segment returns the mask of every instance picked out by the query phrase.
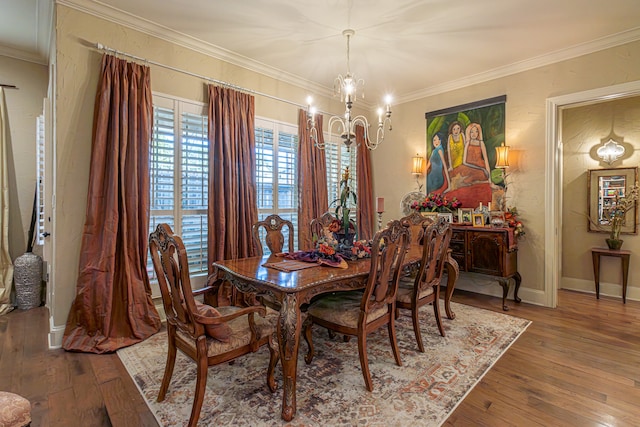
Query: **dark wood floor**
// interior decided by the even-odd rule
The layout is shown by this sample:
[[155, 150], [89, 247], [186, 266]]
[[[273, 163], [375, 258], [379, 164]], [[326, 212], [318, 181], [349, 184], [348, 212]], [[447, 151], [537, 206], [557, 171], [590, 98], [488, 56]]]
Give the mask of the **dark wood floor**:
[[[446, 422], [444, 426], [640, 426], [640, 302], [629, 301], [624, 306], [620, 299], [603, 298], [596, 300], [594, 295], [560, 291], [558, 309], [548, 309], [526, 304], [517, 305], [510, 301], [512, 315], [529, 319], [534, 322], [462, 402]], [[92, 355], [47, 349], [48, 314], [45, 307], [25, 311], [17, 310], [0, 318], [0, 389], [21, 394], [32, 402], [33, 427], [60, 426], [158, 426], [116, 355]], [[456, 290], [454, 301], [500, 312], [501, 299]]]

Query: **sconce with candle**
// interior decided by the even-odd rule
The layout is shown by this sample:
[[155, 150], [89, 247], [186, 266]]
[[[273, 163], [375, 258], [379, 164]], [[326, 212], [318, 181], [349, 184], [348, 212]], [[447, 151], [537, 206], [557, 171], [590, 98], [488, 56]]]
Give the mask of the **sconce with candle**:
[[424, 158], [417, 153], [412, 159], [412, 173], [415, 177], [418, 191], [422, 191], [423, 184], [419, 180], [422, 175]]
[[509, 151], [510, 147], [506, 145], [503, 140], [502, 145], [496, 147], [496, 160], [495, 167], [501, 170], [503, 182], [504, 182], [504, 195], [502, 199], [502, 203], [501, 210], [505, 212], [506, 206], [506, 191], [507, 193], [506, 175], [505, 171], [509, 166]]

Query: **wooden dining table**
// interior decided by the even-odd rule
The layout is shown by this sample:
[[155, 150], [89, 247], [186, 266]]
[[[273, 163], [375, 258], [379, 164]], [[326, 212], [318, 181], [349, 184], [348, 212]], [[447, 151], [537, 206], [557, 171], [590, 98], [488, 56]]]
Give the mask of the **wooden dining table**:
[[[364, 288], [370, 271], [370, 258], [347, 262], [348, 268], [336, 268], [318, 265], [308, 268], [295, 269], [296, 265], [281, 257], [272, 256], [256, 257], [218, 261], [213, 263], [215, 280], [213, 284], [219, 286], [225, 281], [229, 282], [238, 290], [242, 292], [268, 296], [279, 302], [280, 306], [279, 318], [277, 326], [277, 336], [283, 372], [283, 399], [281, 417], [290, 422], [296, 414], [296, 385], [298, 354], [302, 325], [302, 307], [310, 302], [313, 297], [322, 293], [351, 290]], [[457, 263], [451, 257], [447, 265], [448, 277], [445, 295], [445, 309], [448, 317], [452, 319], [456, 316], [450, 309], [449, 304], [458, 275]], [[420, 260], [409, 257], [405, 262], [405, 268], [409, 269]], [[277, 263], [280, 269], [267, 266], [272, 263]]]

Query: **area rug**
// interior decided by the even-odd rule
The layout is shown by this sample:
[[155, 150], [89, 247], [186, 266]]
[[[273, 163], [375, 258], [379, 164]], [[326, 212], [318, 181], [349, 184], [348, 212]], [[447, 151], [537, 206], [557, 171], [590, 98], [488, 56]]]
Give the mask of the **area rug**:
[[[431, 308], [421, 309], [422, 335], [426, 353], [418, 352], [408, 311], [404, 311], [396, 325], [403, 366], [396, 366], [391, 350], [386, 328], [370, 335], [368, 339], [369, 364], [374, 386], [373, 393], [366, 390], [360, 368], [356, 338], [344, 343], [341, 335], [331, 339], [324, 328], [314, 327], [313, 336], [316, 353], [311, 365], [305, 365], [303, 357], [307, 350], [306, 343], [301, 339], [298, 367], [297, 398], [297, 414], [291, 423], [284, 422], [280, 416], [282, 397], [282, 378], [280, 364], [276, 373], [279, 389], [272, 394], [266, 385], [266, 371], [268, 363], [268, 351], [264, 346], [260, 351], [237, 360], [233, 365], [225, 364], [209, 369], [206, 392], [199, 425], [204, 426], [426, 426], [440, 426], [465, 396], [518, 337], [531, 324], [528, 320], [469, 306], [451, 303], [456, 316], [455, 320], [443, 319], [446, 337], [439, 336]], [[187, 424], [193, 400], [196, 374], [195, 364], [179, 351], [173, 376], [165, 401], [158, 403], [156, 399], [164, 371], [167, 345], [166, 332], [161, 332], [140, 343], [117, 352], [161, 426], [182, 426]]]

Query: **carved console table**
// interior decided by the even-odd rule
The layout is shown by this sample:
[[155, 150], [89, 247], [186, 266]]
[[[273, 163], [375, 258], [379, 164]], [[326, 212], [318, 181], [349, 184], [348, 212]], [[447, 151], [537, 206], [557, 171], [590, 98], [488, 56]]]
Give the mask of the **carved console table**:
[[451, 255], [457, 262], [461, 271], [479, 273], [498, 277], [498, 281], [503, 289], [503, 310], [507, 311], [510, 308], [506, 305], [506, 301], [511, 279], [515, 281], [514, 296], [514, 301], [518, 303], [522, 300], [517, 296], [521, 281], [521, 276], [517, 270], [517, 243], [512, 229], [506, 228], [488, 228], [457, 225], [452, 225], [452, 235], [450, 246], [452, 251]]

